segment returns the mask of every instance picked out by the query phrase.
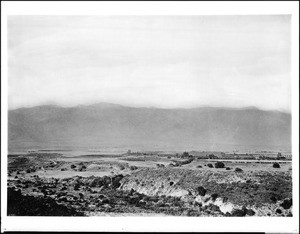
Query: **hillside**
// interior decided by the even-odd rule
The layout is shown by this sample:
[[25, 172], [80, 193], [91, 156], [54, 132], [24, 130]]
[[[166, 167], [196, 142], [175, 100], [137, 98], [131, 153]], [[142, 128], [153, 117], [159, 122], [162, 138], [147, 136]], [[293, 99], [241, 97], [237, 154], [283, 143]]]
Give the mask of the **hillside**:
[[265, 111], [254, 108], [244, 108], [240, 109], [208, 107], [185, 109], [136, 108], [104, 103], [94, 105], [70, 107], [66, 108], [57, 106], [42, 106], [10, 110], [8, 114], [8, 131], [9, 149], [18, 146], [38, 147], [69, 146], [80, 147], [101, 146], [114, 147], [123, 146], [127, 147], [142, 146], [153, 147], [157, 145], [168, 148], [186, 147], [187, 149], [201, 149], [204, 145], [213, 148], [222, 145], [238, 145], [263, 147], [267, 146], [290, 147], [291, 143], [291, 114], [275, 111]]

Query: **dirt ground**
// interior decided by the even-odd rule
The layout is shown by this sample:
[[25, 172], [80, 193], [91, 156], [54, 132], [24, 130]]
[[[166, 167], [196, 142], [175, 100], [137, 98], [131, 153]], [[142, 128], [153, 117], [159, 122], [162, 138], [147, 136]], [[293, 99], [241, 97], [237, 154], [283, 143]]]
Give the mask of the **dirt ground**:
[[[66, 157], [62, 154], [54, 153], [31, 153], [24, 155], [8, 155], [8, 187], [11, 198], [8, 215], [26, 215], [28, 211], [16, 209], [16, 203], [20, 206], [28, 199], [32, 202], [39, 202], [44, 206], [44, 200], [48, 204], [53, 203], [66, 208], [65, 214], [96, 216], [110, 215], [112, 216], [129, 214], [142, 216], [161, 215], [206, 216], [292, 216], [292, 181], [291, 174], [292, 170], [290, 161], [279, 161], [279, 168], [273, 168], [274, 161], [260, 161], [222, 160], [224, 168], [215, 168], [218, 160], [198, 159], [189, 160], [171, 156], [147, 155], [138, 156], [110, 155], [89, 155], [73, 157]], [[46, 215], [42, 212], [36, 211], [36, 215]], [[51, 211], [54, 215], [56, 211]]]

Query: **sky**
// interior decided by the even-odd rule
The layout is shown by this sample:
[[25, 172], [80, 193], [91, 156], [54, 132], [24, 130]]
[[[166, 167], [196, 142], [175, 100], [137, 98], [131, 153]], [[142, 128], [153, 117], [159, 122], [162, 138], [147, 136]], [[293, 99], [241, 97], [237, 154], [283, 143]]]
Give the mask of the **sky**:
[[272, 110], [291, 111], [291, 19], [289, 15], [272, 15], [268, 16], [8, 16], [8, 105], [9, 109], [47, 104], [54, 104], [64, 106], [72, 106], [106, 102], [138, 107], [187, 108], [204, 106], [235, 107], [235, 108], [253, 106], [261, 109]]

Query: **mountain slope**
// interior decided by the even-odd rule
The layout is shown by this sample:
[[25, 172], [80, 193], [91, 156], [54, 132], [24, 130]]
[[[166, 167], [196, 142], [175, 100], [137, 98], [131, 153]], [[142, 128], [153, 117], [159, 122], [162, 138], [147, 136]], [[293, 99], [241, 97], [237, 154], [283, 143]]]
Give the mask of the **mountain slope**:
[[51, 147], [52, 142], [62, 146], [66, 145], [87, 147], [101, 145], [118, 147], [120, 145], [130, 146], [141, 145], [153, 146], [158, 144], [170, 147], [184, 147], [196, 149], [201, 149], [201, 144], [210, 146], [219, 145], [280, 146], [291, 147], [291, 115], [286, 113], [274, 111], [264, 111], [254, 108], [233, 109], [229, 108], [215, 108], [209, 107], [186, 109], [134, 108], [104, 103], [87, 106], [79, 106], [67, 108], [56, 106], [41, 106], [30, 108], [23, 108], [9, 111], [9, 123], [8, 130], [9, 148], [25, 142], [32, 147], [40, 146]]

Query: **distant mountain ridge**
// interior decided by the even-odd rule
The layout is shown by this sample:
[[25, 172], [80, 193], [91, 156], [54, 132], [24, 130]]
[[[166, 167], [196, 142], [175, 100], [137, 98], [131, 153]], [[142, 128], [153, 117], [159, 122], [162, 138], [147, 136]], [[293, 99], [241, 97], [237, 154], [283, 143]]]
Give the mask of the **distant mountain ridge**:
[[65, 144], [84, 145], [98, 144], [111, 146], [126, 145], [150, 145], [163, 144], [176, 147], [180, 146], [185, 147], [201, 148], [201, 144], [213, 145], [222, 144], [228, 145], [281, 146], [291, 147], [291, 114], [278, 111], [266, 111], [252, 107], [242, 108], [205, 107], [182, 109], [184, 108], [169, 109], [138, 107], [128, 107], [116, 104], [100, 103], [92, 105], [84, 105], [73, 107], [62, 107], [54, 105], [48, 105], [8, 110], [8, 143], [10, 147], [26, 142], [31, 146], [46, 145], [56, 141], [61, 145]]

